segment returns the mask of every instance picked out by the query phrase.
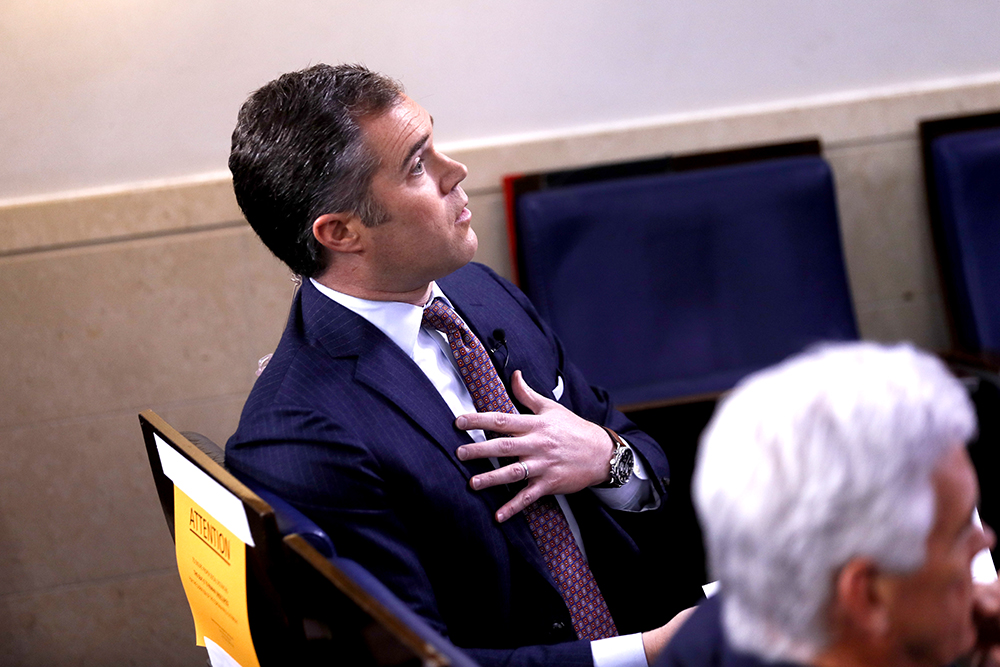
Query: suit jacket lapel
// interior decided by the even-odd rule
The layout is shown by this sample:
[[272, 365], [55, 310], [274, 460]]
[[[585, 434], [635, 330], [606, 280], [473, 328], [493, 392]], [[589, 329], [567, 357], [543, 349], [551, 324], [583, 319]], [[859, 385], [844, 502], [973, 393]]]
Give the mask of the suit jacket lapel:
[[[488, 459], [461, 461], [457, 458], [456, 451], [459, 445], [473, 442], [469, 435], [454, 428], [454, 415], [428, 378], [413, 361], [376, 327], [363, 318], [322, 295], [309, 282], [303, 286], [303, 312], [314, 328], [310, 337], [317, 341], [330, 355], [337, 357], [356, 357], [355, 379], [383, 395], [430, 436], [462, 473], [467, 483], [473, 475], [491, 470], [492, 466]], [[504, 487], [479, 492], [494, 512], [509, 499]]]
[[[459, 461], [455, 450], [460, 444], [472, 442], [470, 436], [454, 428], [454, 416], [431, 382], [415, 363], [386, 336], [368, 321], [321, 294], [307, 280], [300, 291], [308, 335], [334, 357], [357, 357], [355, 379], [380, 393], [401, 410], [431, 437], [464, 476], [466, 483], [474, 475], [493, 470], [489, 459]], [[499, 526], [519, 553], [555, 586], [522, 512]], [[472, 330], [483, 341], [482, 332], [477, 330], [476, 322], [489, 321], [487, 308], [472, 292], [449, 286], [448, 295]], [[503, 485], [475, 492], [493, 514], [512, 497], [511, 491]]]
[[428, 378], [406, 354], [376, 327], [360, 316], [322, 295], [310, 283], [303, 285], [304, 312], [313, 325], [310, 337], [333, 357], [356, 357], [355, 380], [377, 391], [406, 414], [437, 443], [464, 472], [464, 464], [457, 459], [454, 451], [460, 443], [472, 441], [467, 435], [455, 429], [453, 415]]

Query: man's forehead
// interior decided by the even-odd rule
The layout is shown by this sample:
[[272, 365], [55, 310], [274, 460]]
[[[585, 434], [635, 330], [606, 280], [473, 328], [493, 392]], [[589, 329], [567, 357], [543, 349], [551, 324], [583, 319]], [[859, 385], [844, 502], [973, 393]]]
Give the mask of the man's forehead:
[[401, 168], [419, 149], [429, 139], [434, 120], [424, 108], [407, 96], [402, 95], [399, 101], [382, 114], [359, 120], [367, 144], [391, 169]]

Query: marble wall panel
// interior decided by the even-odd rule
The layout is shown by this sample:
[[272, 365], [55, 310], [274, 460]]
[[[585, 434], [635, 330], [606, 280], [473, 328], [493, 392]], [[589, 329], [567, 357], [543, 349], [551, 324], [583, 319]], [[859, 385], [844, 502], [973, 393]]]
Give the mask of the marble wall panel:
[[941, 289], [925, 199], [918, 141], [911, 138], [863, 145], [827, 148], [826, 155], [835, 173], [842, 230], [855, 299], [861, 304], [889, 299], [901, 299], [908, 294], [939, 294]]
[[91, 583], [86, 585], [61, 587], [33, 594], [0, 596], [0, 664], [10, 667], [78, 667], [82, 665], [111, 666], [204, 667], [207, 663], [207, 652], [195, 645], [194, 625], [177, 572], [173, 570]]
[[[174, 563], [173, 547], [155, 489], [135, 410], [1, 430], [4, 454], [0, 459], [0, 595], [48, 588], [172, 567]], [[235, 429], [244, 399], [243, 395], [191, 404], [155, 404], [150, 406], [176, 428], [201, 432], [222, 445]]]
[[136, 413], [120, 412], [96, 418], [71, 419], [60, 422], [4, 429], [0, 434], [4, 447], [0, 468], [0, 595], [37, 590], [173, 567], [174, 557], [169, 532], [156, 495]]
[[155, 403], [145, 406], [152, 409], [178, 431], [194, 431], [207, 437], [221, 447], [224, 447], [227, 440], [235, 432], [246, 397], [245, 393], [236, 395], [176, 404], [161, 404]]
[[248, 358], [244, 268], [240, 261], [244, 231], [237, 229], [18, 256], [0, 259], [0, 350], [4, 350], [4, 381], [0, 388], [0, 427], [111, 411], [144, 402], [185, 400], [248, 391], [254, 377], [236, 369], [234, 358]]
[[918, 140], [913, 135], [885, 141], [827, 147], [826, 156], [834, 171], [846, 264], [862, 337], [883, 340], [908, 339], [925, 346], [946, 348], [950, 343], [942, 300], [942, 291], [925, 198]]
[[295, 289], [291, 271], [269, 251], [248, 227], [247, 232], [241, 239], [245, 276], [245, 306], [248, 322], [248, 334], [247, 357], [238, 360], [241, 372], [249, 372], [249, 377], [253, 378], [260, 358], [274, 351], [287, 320]]
[[900, 302], [895, 300], [865, 304], [857, 309], [858, 322], [863, 338], [889, 343], [903, 341], [908, 341], [926, 349], [934, 351], [945, 351], [950, 349], [951, 339], [945, 315], [944, 305], [938, 295], [914, 295], [911, 299]]

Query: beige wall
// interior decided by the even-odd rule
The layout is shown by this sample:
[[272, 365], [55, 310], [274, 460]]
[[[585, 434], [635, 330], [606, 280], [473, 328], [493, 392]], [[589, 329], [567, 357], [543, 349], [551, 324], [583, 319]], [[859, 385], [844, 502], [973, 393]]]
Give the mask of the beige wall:
[[229, 138], [238, 107], [248, 93], [279, 74], [320, 62], [361, 62], [400, 79], [415, 99], [434, 109], [438, 140], [479, 140], [532, 132], [556, 133], [587, 125], [611, 124], [658, 115], [999, 71], [996, 46], [1000, 41], [1000, 4], [992, 0], [811, 0], [720, 0], [715, 2], [582, 0], [467, 0], [320, 2], [313, 0], [87, 0], [82, 2], [9, 0], [0, 9], [0, 200], [131, 182], [178, 177], [225, 169]]
[[[153, 187], [0, 207], [0, 347], [3, 351], [0, 391], [0, 652], [4, 664], [44, 665], [111, 664], [203, 665], [174, 566], [170, 541], [149, 471], [135, 414], [150, 406], [180, 430], [199, 430], [222, 443], [233, 429], [259, 357], [271, 351], [281, 330], [292, 292], [287, 272], [264, 250], [240, 217], [224, 178], [205, 178]], [[820, 98], [666, 118], [630, 126], [528, 140], [446, 147], [471, 167], [468, 189], [481, 244], [478, 259], [509, 275], [500, 178], [501, 174], [819, 136], [835, 173], [848, 271], [863, 336], [883, 340], [909, 339], [933, 348], [949, 344], [923, 200], [916, 128], [918, 119], [1000, 108], [1000, 80], [978, 80], [919, 90], [890, 90], [853, 99]]]

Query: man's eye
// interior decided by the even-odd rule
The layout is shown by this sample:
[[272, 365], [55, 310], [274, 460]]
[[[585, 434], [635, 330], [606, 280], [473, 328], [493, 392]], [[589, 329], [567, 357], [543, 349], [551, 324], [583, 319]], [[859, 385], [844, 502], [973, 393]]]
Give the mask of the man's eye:
[[415, 162], [411, 170], [411, 175], [419, 175], [423, 174], [424, 170], [424, 163], [422, 158], [418, 158]]

